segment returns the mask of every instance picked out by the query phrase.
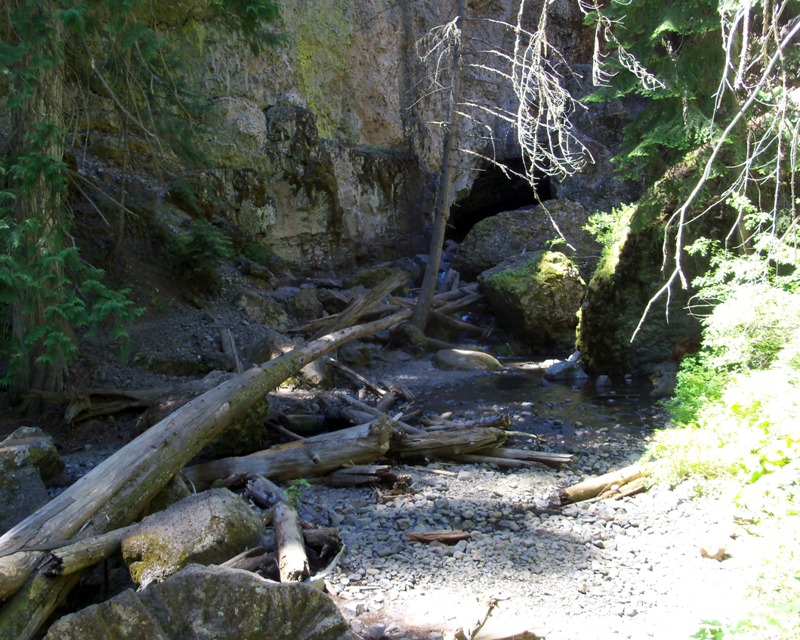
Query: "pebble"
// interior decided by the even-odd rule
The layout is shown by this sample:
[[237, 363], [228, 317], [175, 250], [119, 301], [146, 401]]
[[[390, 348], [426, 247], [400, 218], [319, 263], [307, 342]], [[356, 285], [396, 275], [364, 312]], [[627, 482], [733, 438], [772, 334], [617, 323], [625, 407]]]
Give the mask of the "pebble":
[[[692, 500], [667, 489], [655, 489], [626, 500], [577, 503], [552, 513], [548, 505], [556, 489], [581, 481], [597, 468], [616, 469], [630, 463], [630, 443], [615, 444], [613, 428], [602, 436], [603, 448], [589, 455], [578, 454], [578, 467], [557, 471], [526, 470], [494, 471], [475, 465], [447, 467], [455, 474], [439, 479], [406, 466], [397, 469], [412, 476], [411, 492], [382, 505], [370, 489], [340, 489], [316, 485], [304, 491], [303, 500], [311, 508], [322, 506], [345, 517], [340, 533], [347, 550], [330, 581], [339, 592], [349, 620], [367, 614], [370, 622], [359, 635], [372, 640], [413, 638], [435, 640], [451, 635], [444, 627], [452, 612], [443, 603], [440, 615], [441, 630], [409, 630], [405, 615], [412, 603], [423, 602], [428, 611], [436, 611], [438, 591], [457, 591], [464, 602], [483, 601], [502, 594], [519, 615], [529, 614], [532, 606], [548, 627], [548, 640], [570, 640], [584, 636], [595, 620], [603, 620], [614, 629], [592, 636], [599, 638], [655, 638], [654, 609], [684, 616], [687, 609], [702, 607], [687, 594], [684, 572], [696, 562], [697, 570], [723, 571], [728, 564], [701, 559], [697, 544], [679, 544], [680, 537], [711, 528], [705, 525], [719, 515], [719, 504], [712, 499]], [[469, 532], [471, 537], [454, 545], [414, 543], [404, 538], [407, 531], [431, 531], [451, 528]], [[719, 574], [720, 586], [738, 581]], [[403, 620], [403, 629], [390, 621]]]

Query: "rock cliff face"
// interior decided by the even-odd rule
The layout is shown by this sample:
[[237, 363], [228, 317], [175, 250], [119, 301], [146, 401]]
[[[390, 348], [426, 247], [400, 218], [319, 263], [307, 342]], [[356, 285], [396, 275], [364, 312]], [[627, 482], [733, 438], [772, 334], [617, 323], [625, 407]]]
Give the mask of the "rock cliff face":
[[[427, 248], [425, 234], [435, 190], [442, 143], [442, 121], [446, 119], [446, 91], [437, 90], [417, 54], [416, 41], [433, 28], [453, 20], [449, 3], [414, 0], [399, 3], [392, 0], [316, 0], [312, 2], [284, 2], [279, 29], [288, 36], [285, 46], [255, 54], [233, 36], [192, 21], [190, 28], [175, 19], [170, 27], [190, 62], [189, 81], [208, 103], [202, 146], [210, 161], [207, 170], [182, 173], [168, 187], [172, 204], [187, 209], [187, 197], [207, 216], [223, 217], [239, 229], [247, 241], [262, 244], [300, 271], [346, 267]], [[468, 4], [463, 91], [468, 99], [515, 109], [514, 93], [497, 72], [498, 58], [478, 52], [487, 48], [511, 51], [514, 33], [500, 22], [514, 22], [518, 4], [510, 0], [476, 0]], [[612, 180], [608, 160], [627, 114], [618, 104], [596, 118], [587, 112], [576, 119], [579, 134], [598, 161], [588, 173], [551, 186], [551, 196], [568, 196], [592, 211], [628, 198], [627, 185]], [[548, 7], [550, 39], [577, 71], [591, 57], [592, 32], [582, 26], [582, 18], [574, 0], [558, 0]], [[461, 147], [506, 161], [519, 155], [508, 123], [497, 118], [464, 119], [461, 128]], [[489, 165], [469, 153], [460, 153], [455, 181], [457, 202], [468, 202], [477, 175]], [[543, 2], [537, 0], [526, 7], [526, 25], [535, 30]], [[563, 72], [579, 96], [590, 90], [565, 67]], [[113, 145], [107, 145], [103, 160], [112, 164], [119, 161]]]

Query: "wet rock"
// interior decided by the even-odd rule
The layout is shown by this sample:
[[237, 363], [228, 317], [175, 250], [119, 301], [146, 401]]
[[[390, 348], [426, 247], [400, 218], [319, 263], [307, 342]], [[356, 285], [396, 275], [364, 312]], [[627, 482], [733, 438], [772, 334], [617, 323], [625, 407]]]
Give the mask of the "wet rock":
[[566, 348], [574, 346], [578, 312], [587, 287], [575, 264], [564, 254], [551, 251], [544, 251], [509, 263], [504, 263], [481, 274], [479, 279], [488, 300], [501, 323], [519, 339], [531, 348], [551, 347]]
[[[519, 255], [551, 249], [562, 252], [569, 256], [580, 266], [585, 277], [589, 277], [600, 251], [599, 245], [589, 233], [583, 230], [590, 215], [582, 205], [568, 200], [549, 200], [544, 205], [501, 213], [478, 222], [467, 235], [454, 258], [453, 266], [468, 275], [477, 275]], [[551, 221], [550, 216], [566, 239], [572, 249], [560, 239]]]
[[434, 364], [443, 369], [474, 371], [495, 371], [502, 370], [504, 367], [497, 359], [490, 355], [482, 352], [457, 349], [445, 349], [437, 352], [434, 357]]
[[674, 393], [677, 382], [677, 364], [673, 361], [665, 361], [655, 366], [650, 378], [654, 386], [653, 390], [649, 393], [652, 398], [662, 398], [671, 396]]
[[160, 584], [155, 584], [139, 593], [128, 590], [109, 601], [88, 608], [60, 619], [51, 627], [46, 636], [46, 640], [204, 640], [210, 638], [225, 638], [229, 640], [260, 640], [267, 637], [276, 640], [353, 640], [349, 627], [331, 600], [321, 592], [306, 584], [275, 584], [247, 571], [217, 567], [201, 567], [193, 565]]
[[577, 362], [568, 360], [554, 363], [548, 367], [544, 375], [545, 379], [553, 381], [564, 381], [573, 380], [578, 381], [585, 380], [588, 376]]
[[243, 499], [226, 489], [215, 489], [187, 498], [164, 512], [149, 516], [143, 520], [139, 529], [122, 541], [122, 555], [136, 584], [145, 586], [154, 581], [162, 581], [190, 563], [221, 563], [257, 541], [263, 529], [261, 521]]

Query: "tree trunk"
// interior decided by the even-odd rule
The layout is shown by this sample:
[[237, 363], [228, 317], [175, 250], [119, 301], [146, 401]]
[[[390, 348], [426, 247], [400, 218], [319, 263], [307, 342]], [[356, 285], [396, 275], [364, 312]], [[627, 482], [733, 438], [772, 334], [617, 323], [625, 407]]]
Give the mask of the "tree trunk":
[[[461, 99], [461, 45], [463, 38], [463, 33], [454, 48], [452, 66], [452, 87], [448, 128], [445, 137], [441, 174], [435, 208], [435, 214], [428, 259], [422, 285], [412, 319], [410, 324], [424, 333], [433, 300], [440, 263], [446, 227], [451, 203], [454, 162], [458, 132], [458, 106]], [[466, 9], [466, 0], [459, 0], [458, 9], [457, 26], [463, 32]]]
[[[61, 307], [64, 301], [63, 268], [59, 254], [64, 250], [64, 240], [68, 225], [63, 207], [64, 182], [63, 167], [63, 129], [64, 89], [63, 30], [52, 0], [19, 0], [17, 10], [28, 18], [15, 25], [20, 31], [11, 36], [33, 42], [12, 71], [11, 94], [17, 96], [18, 105], [10, 110], [9, 160], [11, 165], [28, 169], [11, 174], [11, 186], [18, 196], [14, 203], [19, 245], [15, 255], [16, 267], [26, 278], [17, 280], [12, 306], [12, 331], [16, 350], [10, 394], [12, 403], [19, 403], [30, 389], [57, 391], [63, 388], [66, 360], [63, 340], [71, 340], [68, 327], [58, 314], [48, 313], [48, 309]], [[20, 409], [24, 414], [39, 412], [41, 400], [26, 400]], [[51, 334], [60, 334], [58, 340], [46, 340]], [[46, 326], [49, 332], [39, 333]]]

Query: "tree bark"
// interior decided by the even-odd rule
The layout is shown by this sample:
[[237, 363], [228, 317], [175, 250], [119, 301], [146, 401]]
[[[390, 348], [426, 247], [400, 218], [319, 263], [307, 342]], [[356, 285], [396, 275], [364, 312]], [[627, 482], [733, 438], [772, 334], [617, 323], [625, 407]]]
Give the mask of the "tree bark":
[[466, 0], [458, 0], [457, 26], [462, 32], [459, 42], [454, 46], [452, 66], [452, 87], [448, 128], [445, 137], [439, 188], [435, 205], [435, 214], [428, 258], [422, 285], [412, 319], [410, 324], [424, 333], [435, 292], [445, 233], [452, 197], [452, 188], [454, 165], [454, 158], [458, 136], [459, 108], [461, 97], [461, 46], [466, 10]]
[[15, 251], [19, 267], [31, 280], [15, 288], [11, 308], [13, 337], [18, 355], [14, 360], [14, 370], [9, 391], [12, 403], [23, 402], [20, 409], [23, 414], [31, 415], [41, 410], [41, 400], [23, 398], [30, 390], [59, 391], [63, 386], [66, 364], [64, 348], [56, 341], [46, 344], [47, 334], [34, 338], [35, 331], [48, 327], [71, 341], [70, 327], [57, 315], [47, 313], [47, 307], [61, 307], [64, 302], [63, 266], [59, 255], [64, 248], [67, 217], [63, 207], [64, 184], [62, 163], [63, 159], [64, 63], [62, 27], [53, 0], [19, 0], [17, 10], [29, 16], [28, 30], [36, 28], [36, 34], [18, 35], [22, 39], [34, 39], [13, 70], [11, 93], [19, 98], [19, 104], [10, 110], [10, 127], [8, 147], [10, 164], [24, 163], [27, 155], [37, 159], [28, 165], [39, 167], [36, 175], [23, 171], [23, 177], [11, 177], [11, 187], [18, 193], [14, 203], [17, 224], [22, 236], [19, 250]]
[[268, 392], [315, 359], [330, 352], [349, 341], [399, 324], [410, 316], [410, 312], [402, 312], [374, 322], [341, 330], [251, 369], [196, 398], [115, 453], [42, 508], [0, 537], [0, 598], [6, 598], [25, 585], [0, 611], [0, 638], [30, 638], [72, 586], [78, 575], [52, 579], [37, 576], [25, 583], [43, 557], [43, 552], [24, 552], [24, 548], [73, 537], [80, 529], [87, 535], [95, 535], [130, 524], [161, 488], [208, 443], [241, 417]]
[[477, 427], [478, 428], [444, 429], [418, 434], [405, 435], [400, 438], [396, 438], [391, 442], [390, 454], [404, 458], [447, 458], [457, 455], [468, 453], [491, 445], [498, 446], [505, 440], [506, 434], [502, 429]]
[[233, 475], [243, 474], [283, 480], [301, 477], [322, 475], [346, 465], [368, 463], [379, 458], [388, 450], [392, 427], [386, 418], [379, 421], [337, 431], [278, 446], [243, 457], [230, 457], [188, 467], [183, 472], [199, 491], [208, 487], [215, 481]]
[[278, 550], [278, 563], [281, 582], [300, 582], [309, 576], [309, 565], [303, 535], [296, 510], [291, 507], [284, 502], [279, 502], [273, 509], [273, 523]]
[[646, 475], [646, 471], [641, 465], [635, 464], [619, 470], [585, 480], [575, 485], [563, 489], [558, 492], [558, 497], [561, 504], [567, 504], [589, 499], [600, 495], [616, 486], [620, 487]]

